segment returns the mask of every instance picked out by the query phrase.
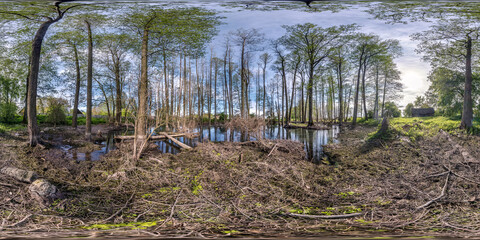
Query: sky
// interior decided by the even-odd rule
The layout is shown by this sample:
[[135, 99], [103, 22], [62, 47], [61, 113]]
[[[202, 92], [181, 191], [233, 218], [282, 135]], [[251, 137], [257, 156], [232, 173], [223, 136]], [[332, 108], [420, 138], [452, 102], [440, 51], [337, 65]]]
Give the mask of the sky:
[[[317, 12], [307, 12], [299, 10], [285, 10], [269, 11], [247, 10], [230, 10], [220, 14], [226, 18], [222, 20], [225, 23], [219, 27], [219, 35], [212, 41], [212, 46], [223, 46], [225, 41], [225, 37], [230, 32], [240, 28], [248, 29], [255, 28], [265, 34], [266, 39], [276, 39], [282, 36], [285, 32], [281, 25], [289, 25], [307, 23], [307, 22], [316, 24], [322, 27], [329, 27], [337, 25], [357, 23], [356, 24], [362, 27], [359, 31], [366, 33], [373, 33], [378, 35], [383, 39], [398, 39], [403, 50], [403, 55], [395, 60], [401, 73], [401, 80], [404, 86], [403, 94], [403, 98], [396, 102], [403, 109], [405, 105], [414, 101], [416, 96], [423, 95], [430, 85], [427, 79], [430, 68], [429, 63], [422, 61], [422, 55], [415, 53], [417, 42], [411, 40], [410, 36], [415, 33], [423, 31], [429, 28], [430, 23], [422, 22], [417, 22], [405, 24], [386, 24], [385, 21], [373, 19], [369, 13], [365, 12], [366, 8], [359, 6], [333, 13], [329, 11]], [[212, 3], [209, 7], [220, 9], [218, 6]], [[265, 41], [264, 45], [268, 45], [268, 41]], [[272, 77], [272, 71], [269, 76]]]
[[[253, 10], [247, 11], [231, 11], [222, 13], [224, 24], [219, 27], [219, 34], [214, 40], [212, 46], [222, 46], [226, 35], [230, 32], [239, 28], [249, 29], [256, 28], [265, 34], [266, 39], [275, 39], [281, 37], [285, 32], [281, 25], [290, 25], [310, 22], [318, 25], [322, 27], [329, 27], [337, 25], [357, 23], [361, 27], [360, 31], [367, 33], [374, 33], [378, 35], [383, 39], [398, 39], [403, 50], [403, 55], [395, 60], [401, 73], [401, 80], [404, 86], [403, 94], [403, 98], [396, 103], [402, 108], [407, 104], [414, 101], [416, 96], [423, 95], [429, 86], [427, 78], [431, 66], [426, 62], [422, 61], [422, 55], [415, 53], [417, 42], [411, 40], [410, 36], [415, 33], [423, 31], [429, 28], [430, 23], [423, 22], [419, 22], [404, 24], [385, 24], [385, 21], [373, 19], [371, 15], [365, 12], [366, 8], [356, 7], [334, 13], [330, 12], [306, 12], [298, 10], [258, 11]], [[264, 44], [268, 44], [267, 40]]]

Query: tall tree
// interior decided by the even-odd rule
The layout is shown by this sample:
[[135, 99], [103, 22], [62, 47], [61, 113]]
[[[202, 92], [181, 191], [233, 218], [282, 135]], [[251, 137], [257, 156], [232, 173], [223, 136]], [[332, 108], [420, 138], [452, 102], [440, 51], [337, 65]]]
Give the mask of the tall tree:
[[355, 29], [356, 25], [343, 25], [336, 27], [323, 28], [311, 23], [304, 24], [300, 24], [291, 26], [283, 26], [288, 33], [282, 37], [282, 41], [289, 50], [295, 51], [304, 56], [308, 70], [307, 98], [308, 96], [308, 127], [313, 127], [313, 93], [315, 73], [316, 68], [330, 55], [332, 50], [340, 44], [340, 41], [337, 41], [341, 36]]
[[50, 8], [42, 8], [37, 5], [25, 4], [19, 5], [19, 7], [14, 7], [14, 10], [6, 11], [0, 11], [0, 14], [9, 15], [7, 17], [20, 18], [40, 23], [40, 26], [35, 34], [32, 42], [29, 74], [28, 79], [27, 102], [27, 114], [29, 138], [29, 145], [33, 147], [37, 145], [39, 140], [36, 109], [38, 78], [41, 58], [42, 46], [44, 38], [50, 26], [55, 23], [61, 20], [68, 11], [77, 5], [62, 7], [63, 1], [57, 1], [53, 3], [54, 7], [53, 15], [51, 11], [47, 10], [45, 15], [42, 14], [38, 15], [39, 7], [44, 14], [46, 9]]
[[479, 55], [474, 51], [478, 45], [478, 41], [480, 37], [480, 23], [461, 18], [448, 18], [439, 21], [428, 30], [418, 34], [413, 35], [412, 38], [421, 42], [418, 47], [417, 51], [425, 54], [424, 59], [431, 62], [434, 68], [439, 65], [449, 66], [454, 69], [459, 69], [463, 70], [465, 79], [464, 84], [463, 105], [462, 118], [460, 128], [471, 128], [473, 124], [473, 111], [472, 88], [473, 75], [472, 72], [472, 60]]
[[243, 118], [247, 118], [249, 109], [247, 108], [248, 104], [248, 92], [249, 76], [249, 72], [247, 68], [248, 62], [247, 64], [248, 58], [247, 56], [249, 52], [258, 50], [258, 44], [263, 40], [263, 34], [256, 29], [239, 29], [233, 33], [233, 40], [236, 45], [240, 47], [241, 54], [240, 55], [240, 72], [241, 86], [240, 107], [241, 115]]

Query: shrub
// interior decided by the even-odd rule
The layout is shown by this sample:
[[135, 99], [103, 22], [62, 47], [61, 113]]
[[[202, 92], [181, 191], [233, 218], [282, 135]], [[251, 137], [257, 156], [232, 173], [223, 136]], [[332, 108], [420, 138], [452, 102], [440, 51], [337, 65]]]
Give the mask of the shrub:
[[67, 107], [67, 101], [63, 99], [59, 98], [52, 98], [48, 98], [47, 123], [48, 122], [54, 124], [54, 125], [59, 124], [65, 124], [66, 122], [66, 116], [65, 112], [66, 112], [65, 108]]
[[17, 108], [16, 104], [12, 103], [0, 103], [0, 121], [6, 123], [11, 123], [15, 122], [16, 118], [16, 114]]

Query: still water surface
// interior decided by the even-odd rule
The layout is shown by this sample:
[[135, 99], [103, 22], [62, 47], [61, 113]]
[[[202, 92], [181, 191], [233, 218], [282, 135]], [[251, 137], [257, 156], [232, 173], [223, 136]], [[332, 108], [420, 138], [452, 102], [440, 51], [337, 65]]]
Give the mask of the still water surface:
[[[314, 130], [298, 128], [296, 129], [286, 129], [280, 126], [268, 126], [263, 130], [262, 135], [264, 139], [272, 140], [283, 139], [298, 141], [303, 143], [307, 159], [314, 162], [320, 162], [323, 156], [323, 145], [337, 142], [336, 137], [339, 131], [339, 127], [335, 126], [327, 130]], [[233, 142], [256, 141], [255, 137], [244, 134], [240, 131], [230, 129], [222, 127], [211, 127], [206, 126], [195, 129], [194, 132], [198, 132], [199, 136], [191, 139], [183, 137], [176, 138], [181, 142], [193, 147], [197, 146], [199, 142], [209, 141], [214, 142]], [[89, 160], [95, 161], [100, 159], [103, 155], [115, 149], [114, 137], [122, 132], [115, 131], [108, 134], [106, 141], [98, 142], [102, 147], [100, 150], [89, 152], [80, 152], [68, 147], [64, 147], [68, 157], [78, 161]], [[182, 151], [177, 145], [169, 140], [155, 142], [161, 152], [176, 154]]]

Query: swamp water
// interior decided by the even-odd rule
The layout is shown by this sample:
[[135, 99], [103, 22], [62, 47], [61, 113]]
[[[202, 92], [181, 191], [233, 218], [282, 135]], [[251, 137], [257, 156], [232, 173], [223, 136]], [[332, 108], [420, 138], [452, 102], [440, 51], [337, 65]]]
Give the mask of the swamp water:
[[[269, 140], [287, 139], [297, 141], [303, 143], [307, 159], [316, 163], [321, 162], [323, 155], [323, 145], [330, 143], [337, 143], [336, 137], [339, 132], [339, 126], [334, 126], [327, 130], [315, 130], [299, 128], [287, 129], [280, 126], [267, 126], [261, 133], [263, 138]], [[195, 147], [200, 142], [206, 141], [217, 142], [238, 142], [253, 141], [257, 140], [255, 137], [244, 134], [240, 131], [230, 129], [222, 127], [213, 127], [203, 126], [203, 127], [192, 130], [200, 135], [193, 138], [179, 137], [175, 139], [190, 146]], [[111, 151], [116, 149], [114, 137], [125, 133], [121, 131], [110, 131], [105, 141], [99, 141], [95, 143], [101, 145], [101, 149], [90, 152], [80, 152], [68, 145], [64, 145], [62, 148], [67, 154], [66, 156], [77, 161], [95, 161], [100, 160], [103, 155]], [[181, 151], [180, 147], [170, 140], [154, 141], [161, 153], [169, 153], [176, 154]]]

